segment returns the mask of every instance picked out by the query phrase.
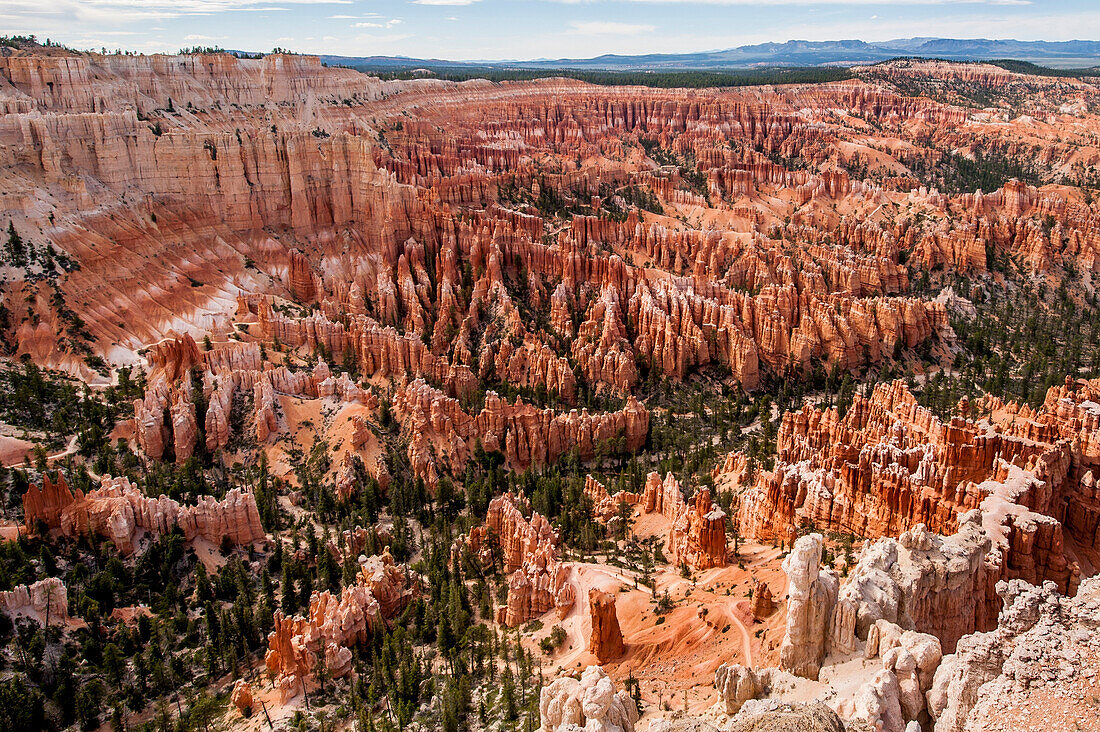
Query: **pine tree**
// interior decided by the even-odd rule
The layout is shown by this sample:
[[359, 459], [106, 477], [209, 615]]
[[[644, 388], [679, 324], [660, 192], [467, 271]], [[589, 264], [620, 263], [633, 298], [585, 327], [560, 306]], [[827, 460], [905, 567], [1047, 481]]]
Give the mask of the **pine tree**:
[[281, 594], [280, 607], [284, 614], [291, 615], [296, 611], [298, 604], [298, 598], [290, 574], [289, 567], [289, 563], [284, 563], [282, 569], [281, 583], [280, 586]]
[[9, 219], [8, 234], [8, 239], [5, 247], [8, 259], [13, 265], [22, 266], [25, 264], [25, 252], [23, 239], [18, 233], [14, 226], [14, 222]]

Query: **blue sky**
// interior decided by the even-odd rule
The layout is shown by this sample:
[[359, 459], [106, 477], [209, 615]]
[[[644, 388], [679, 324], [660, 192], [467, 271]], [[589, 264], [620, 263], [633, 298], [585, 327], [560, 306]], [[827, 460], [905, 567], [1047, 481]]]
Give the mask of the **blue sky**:
[[301, 52], [353, 55], [400, 55], [454, 59], [520, 59], [594, 56], [601, 53], [697, 52], [768, 41], [858, 39], [870, 41], [916, 36], [1015, 38], [1025, 40], [1100, 39], [1100, 3], [1096, 0], [949, 0], [848, 1], [808, 0], [0, 0], [0, 33], [32, 33], [80, 48], [120, 48], [144, 52], [175, 51], [184, 46], [207, 45], [265, 51], [278, 46]]

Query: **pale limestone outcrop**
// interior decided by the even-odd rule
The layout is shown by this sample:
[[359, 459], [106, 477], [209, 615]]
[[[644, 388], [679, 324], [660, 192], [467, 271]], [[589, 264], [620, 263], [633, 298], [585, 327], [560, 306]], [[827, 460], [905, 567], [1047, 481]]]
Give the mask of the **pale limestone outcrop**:
[[794, 703], [773, 699], [747, 700], [738, 713], [725, 728], [727, 732], [845, 732], [845, 725], [834, 711], [820, 701], [805, 703]]
[[780, 649], [780, 668], [810, 679], [816, 679], [825, 656], [827, 636], [837, 599], [838, 579], [833, 570], [820, 568], [823, 538], [820, 534], [810, 534], [799, 539], [783, 563], [783, 568], [789, 579], [787, 628]]
[[[1070, 599], [1060, 595], [1052, 582], [1038, 588], [1017, 580], [998, 583], [997, 588], [1005, 603], [995, 630], [963, 636], [954, 653], [944, 656], [927, 695], [928, 708], [935, 721], [935, 732], [960, 732], [1002, 719], [1005, 707], [1027, 708], [1032, 694], [1038, 700], [1049, 686], [1080, 689], [1084, 673], [1095, 675], [1097, 654], [1100, 650], [1096, 634], [1100, 627], [1100, 578], [1093, 577], [1083, 581], [1078, 595]], [[1043, 707], [1037, 707], [1030, 721], [1037, 722], [1044, 716]]]
[[541, 725], [539, 732], [632, 732], [639, 715], [636, 705], [625, 691], [616, 691], [613, 683], [600, 666], [589, 666], [582, 674], [579, 680], [571, 677], [558, 678], [544, 687], [541, 692], [539, 707]]
[[882, 668], [865, 684], [861, 687], [853, 699], [840, 701], [850, 725], [857, 729], [880, 730], [884, 732], [907, 732], [909, 725], [927, 719], [925, 695], [932, 686], [934, 674], [942, 659], [939, 640], [931, 635], [906, 631], [886, 620], [879, 620], [871, 629], [865, 651], [865, 658], [881, 656]]
[[649, 728], [649, 732], [719, 732], [719, 729], [713, 725], [701, 719], [693, 718], [681, 718], [676, 720], [664, 719], [658, 719], [653, 721]]
[[746, 701], [757, 698], [762, 692], [762, 683], [753, 669], [736, 664], [723, 663], [716, 669], [714, 682], [719, 698], [723, 703], [727, 714], [734, 715], [740, 710]]
[[878, 671], [868, 683], [861, 687], [853, 700], [853, 711], [849, 718], [849, 725], [856, 729], [865, 729], [882, 732], [904, 732], [905, 725], [900, 698], [901, 694], [897, 679], [890, 671], [884, 669]]
[[865, 547], [859, 559], [840, 589], [831, 627], [831, 648], [848, 654], [856, 650], [858, 640], [867, 640], [873, 626], [882, 618], [904, 628], [934, 635], [949, 651], [961, 635], [989, 625], [997, 607], [990, 602], [989, 591], [999, 573], [989, 560], [991, 543], [982, 526], [980, 512], [971, 511], [959, 518], [959, 532], [947, 537], [930, 534], [920, 525], [896, 539], [882, 539]]
[[48, 621], [52, 626], [55, 622], [62, 625], [69, 620], [67, 590], [61, 579], [52, 577], [37, 581], [29, 585], [19, 585], [8, 591], [0, 591], [0, 610], [13, 619], [20, 616], [33, 617], [44, 624]]
[[927, 634], [917, 634], [907, 631], [901, 638], [901, 645], [887, 651], [883, 655], [884, 669], [895, 674], [899, 687], [899, 698], [903, 715], [906, 720], [915, 721], [919, 719], [925, 710], [925, 695], [930, 688], [933, 680], [933, 675], [941, 660], [942, 654], [938, 639]]

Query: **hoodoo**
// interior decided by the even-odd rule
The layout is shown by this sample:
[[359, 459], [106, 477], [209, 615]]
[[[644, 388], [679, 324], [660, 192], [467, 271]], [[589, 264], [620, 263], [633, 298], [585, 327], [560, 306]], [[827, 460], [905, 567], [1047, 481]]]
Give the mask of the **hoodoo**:
[[624, 653], [624, 645], [617, 615], [615, 596], [592, 587], [588, 594], [591, 623], [591, 634], [589, 649], [602, 665], [615, 660]]

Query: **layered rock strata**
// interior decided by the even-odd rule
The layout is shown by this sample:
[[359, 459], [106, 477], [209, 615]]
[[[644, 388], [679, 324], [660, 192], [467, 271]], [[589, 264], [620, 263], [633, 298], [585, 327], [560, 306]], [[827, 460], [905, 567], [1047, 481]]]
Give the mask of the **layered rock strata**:
[[[851, 650], [854, 634], [865, 639], [869, 623], [881, 616], [893, 621], [903, 595], [910, 597], [904, 611], [912, 628], [935, 634], [949, 651], [962, 634], [993, 628], [1000, 603], [993, 589], [999, 579], [1021, 578], [1033, 583], [1052, 581], [1065, 594], [1075, 593], [1081, 570], [1065, 551], [1066, 532], [1088, 550], [1096, 546], [1092, 518], [1096, 503], [1093, 470], [1100, 416], [1088, 406], [1097, 389], [1093, 382], [1071, 382], [1065, 387], [1055, 387], [1038, 413], [1015, 405], [989, 404], [993, 423], [956, 417], [946, 424], [919, 406], [901, 382], [879, 385], [870, 399], [855, 398], [844, 419], [834, 410], [806, 409], [785, 414], [778, 436], [776, 470], [762, 473], [740, 496], [738, 520], [742, 534], [755, 539], [790, 541], [800, 525], [866, 537], [900, 536], [869, 544], [847, 583], [849, 595], [841, 595], [842, 623], [836, 630], [838, 647]], [[891, 597], [869, 600], [860, 586], [885, 584]], [[935, 567], [951, 566], [946, 575]]]
[[634, 453], [644, 444], [649, 428], [649, 413], [634, 397], [629, 397], [623, 409], [615, 412], [592, 414], [586, 409], [561, 413], [548, 409], [539, 409], [520, 400], [510, 404], [491, 391], [487, 393], [484, 406], [476, 416], [471, 416], [461, 408], [459, 401], [417, 379], [398, 393], [394, 405], [410, 439], [408, 454], [415, 473], [431, 485], [437, 482], [442, 462], [454, 473], [461, 473], [476, 445], [480, 444], [485, 451], [501, 451], [508, 466], [518, 470], [550, 464], [573, 449], [582, 460], [591, 460], [599, 451]]
[[[575, 402], [581, 380], [601, 391], [625, 395], [650, 371], [676, 379], [717, 363], [749, 389], [759, 384], [761, 370], [810, 369], [817, 360], [849, 369], [951, 334], [943, 305], [910, 297], [903, 253], [922, 266], [984, 270], [987, 248], [1012, 252], [1038, 270], [1072, 259], [1095, 269], [1094, 215], [1087, 206], [1015, 182], [994, 193], [955, 196], [858, 177], [867, 157], [878, 157], [900, 183], [914, 164], [882, 130], [923, 145], [928, 126], [966, 119], [968, 110], [889, 90], [880, 77], [834, 84], [737, 90], [670, 90], [600, 87], [553, 79], [495, 88], [488, 83], [390, 82], [323, 66], [313, 57], [275, 55], [252, 61], [223, 54], [117, 57], [15, 51], [4, 59], [1, 135], [12, 195], [4, 213], [42, 232], [53, 247], [83, 265], [63, 278], [64, 298], [88, 329], [88, 347], [122, 360], [178, 331], [201, 335], [237, 316], [254, 315], [258, 338], [345, 357], [371, 380], [427, 378], [454, 397], [472, 392], [479, 379], [496, 379]], [[63, 336], [67, 311], [46, 306], [47, 317], [14, 320], [20, 351], [52, 365], [87, 370]], [[148, 455], [166, 451], [155, 410], [144, 410], [142, 437]], [[50, 298], [31, 277], [12, 286], [35, 311]], [[641, 152], [650, 143], [691, 165], [660, 167]], [[553, 223], [540, 195], [584, 213]], [[629, 204], [627, 191], [642, 188], [662, 203], [648, 211]], [[1083, 153], [1066, 143], [1048, 162], [1065, 170]], [[690, 209], [709, 211], [716, 226], [685, 224]], [[177, 411], [184, 455], [190, 419], [183, 403]], [[1010, 126], [985, 130], [992, 140], [1021, 133]], [[874, 139], [838, 145], [856, 130]], [[548, 313], [547, 328], [520, 314]], [[267, 104], [286, 110], [273, 127]], [[1049, 214], [1057, 220], [1052, 229], [1031, 219]]]

